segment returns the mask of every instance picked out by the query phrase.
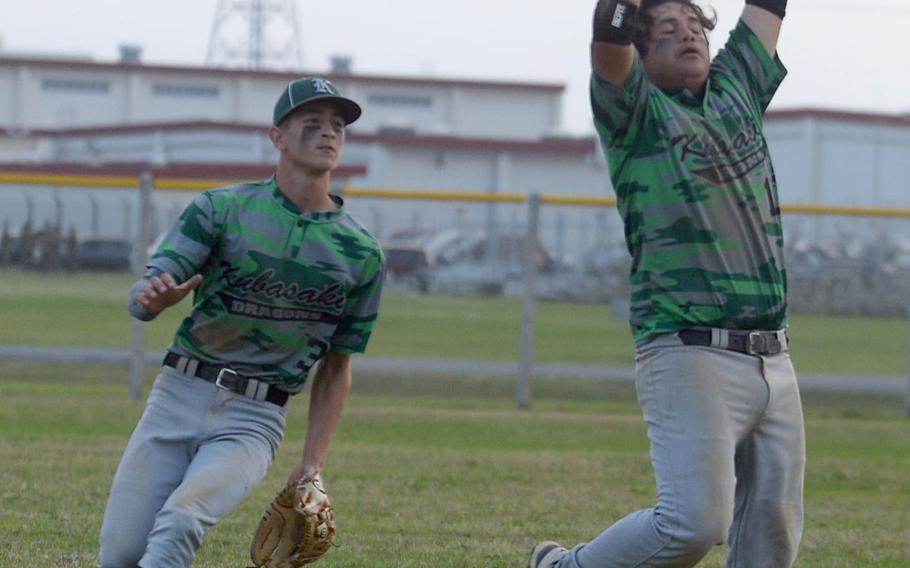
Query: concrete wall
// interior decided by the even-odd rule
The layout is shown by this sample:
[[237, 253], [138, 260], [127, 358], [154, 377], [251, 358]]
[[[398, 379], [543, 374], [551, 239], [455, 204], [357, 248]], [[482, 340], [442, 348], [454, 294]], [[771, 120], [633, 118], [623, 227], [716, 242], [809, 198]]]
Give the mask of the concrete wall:
[[801, 118], [782, 117], [776, 120], [773, 116], [766, 123], [766, 132], [781, 192], [781, 202], [873, 207], [910, 207], [910, 121], [897, 119], [890, 123], [877, 117], [864, 120], [859, 117], [842, 116], [816, 117], [811, 115]]
[[[262, 72], [230, 72], [199, 68], [99, 64], [75, 61], [32, 61], [0, 58], [0, 128], [61, 128], [201, 120], [268, 125], [275, 100], [292, 75]], [[562, 86], [547, 85], [370, 77], [343, 75], [333, 79], [342, 92], [360, 103], [364, 109], [363, 119], [356, 126], [359, 132], [374, 132], [384, 127], [411, 128], [419, 132], [463, 136], [483, 136], [518, 139], [533, 139], [555, 133], [559, 127], [559, 108]]]

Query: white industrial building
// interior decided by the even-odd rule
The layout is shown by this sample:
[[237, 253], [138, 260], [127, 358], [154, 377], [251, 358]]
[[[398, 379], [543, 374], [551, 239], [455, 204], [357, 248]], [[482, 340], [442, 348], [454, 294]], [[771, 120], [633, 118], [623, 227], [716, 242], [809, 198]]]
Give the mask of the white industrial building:
[[[102, 173], [136, 171], [151, 163], [162, 175], [219, 178], [261, 173], [264, 178], [277, 157], [265, 135], [274, 100], [287, 81], [297, 76], [286, 73], [103, 62], [75, 59], [0, 58], [0, 171], [72, 171]], [[562, 85], [382, 76], [330, 72], [326, 75], [364, 108], [363, 118], [350, 129], [338, 182], [351, 187], [596, 197], [613, 197], [606, 169], [595, 138], [561, 136]], [[766, 115], [765, 127], [784, 204], [806, 204], [910, 208], [910, 116], [879, 115], [817, 109], [772, 110]], [[0, 185], [0, 223], [21, 223], [24, 217], [58, 218], [84, 232], [129, 230], [131, 223], [98, 220], [99, 214], [122, 218], [131, 201], [130, 192], [70, 190], [56, 187], [14, 187]], [[518, 206], [386, 201], [351, 200], [351, 207], [381, 238], [405, 227], [519, 231], [524, 215]], [[547, 244], [563, 257], [574, 257], [606, 238], [621, 249], [621, 231], [614, 211], [555, 207], [544, 213], [543, 223]], [[164, 192], [156, 197], [158, 225], [167, 224], [192, 194]], [[786, 226], [815, 231], [843, 231], [843, 221], [796, 218]], [[89, 194], [115, 206], [84, 205]]]
[[[267, 124], [274, 101], [288, 81], [301, 76], [282, 72], [148, 65], [137, 63], [99, 63], [88, 60], [11, 58], [0, 56], [0, 124], [11, 129], [57, 129], [206, 120], [224, 123]], [[415, 129], [419, 132], [455, 136], [518, 139], [534, 139], [558, 132], [563, 85], [375, 76], [332, 72], [327, 74], [345, 95], [359, 102], [365, 111], [356, 131], [364, 133], [375, 132], [385, 127]]]

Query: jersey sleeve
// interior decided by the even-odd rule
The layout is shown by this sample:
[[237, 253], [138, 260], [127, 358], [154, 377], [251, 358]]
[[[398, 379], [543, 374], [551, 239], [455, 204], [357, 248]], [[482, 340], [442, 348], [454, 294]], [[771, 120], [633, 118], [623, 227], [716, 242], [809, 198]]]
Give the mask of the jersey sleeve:
[[183, 282], [199, 272], [208, 259], [219, 238], [222, 224], [216, 218], [214, 199], [212, 191], [198, 195], [184, 211], [178, 221], [167, 233], [156, 251], [148, 262], [148, 269], [170, 273], [179, 284]]
[[385, 272], [385, 264], [381, 249], [377, 249], [376, 262], [364, 282], [353, 288], [348, 294], [344, 310], [332, 338], [331, 345], [331, 351], [343, 354], [364, 353], [370, 337], [378, 314]]
[[615, 84], [594, 71], [590, 81], [590, 97], [594, 124], [600, 138], [605, 146], [610, 147], [623, 145], [637, 134], [636, 124], [640, 124], [647, 105], [647, 92], [649, 83], [637, 52], [630, 75], [622, 86]]
[[787, 74], [787, 70], [776, 54], [772, 57], [748, 25], [740, 20], [732, 32], [726, 45], [717, 55], [713, 64], [713, 70], [726, 76], [741, 86], [754, 105], [754, 110], [758, 116], [763, 115], [779, 86]]
[[162, 275], [161, 271], [153, 267], [149, 267], [143, 276], [136, 281], [131, 289], [128, 305], [129, 312], [136, 319], [147, 322], [153, 320], [158, 315], [149, 313], [139, 302], [138, 298], [140, 294], [151, 281], [154, 277]]

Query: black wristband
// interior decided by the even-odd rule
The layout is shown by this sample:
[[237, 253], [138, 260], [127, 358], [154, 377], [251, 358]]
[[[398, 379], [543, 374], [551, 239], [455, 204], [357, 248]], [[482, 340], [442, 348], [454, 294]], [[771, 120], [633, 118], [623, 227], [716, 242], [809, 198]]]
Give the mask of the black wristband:
[[593, 41], [621, 45], [631, 45], [638, 6], [624, 0], [599, 0], [594, 12], [593, 31]]
[[783, 19], [785, 15], [787, 0], [746, 0], [746, 4], [750, 4], [763, 9], [772, 13]]

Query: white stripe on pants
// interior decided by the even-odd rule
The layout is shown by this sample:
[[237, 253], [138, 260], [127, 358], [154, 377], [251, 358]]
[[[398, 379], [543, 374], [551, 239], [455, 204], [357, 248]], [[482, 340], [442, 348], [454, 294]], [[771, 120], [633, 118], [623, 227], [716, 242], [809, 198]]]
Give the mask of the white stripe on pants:
[[805, 454], [803, 418], [797, 381], [788, 353], [759, 357], [708, 347], [684, 346], [675, 335], [663, 335], [640, 348], [636, 356], [636, 386], [651, 445], [651, 458], [657, 483], [658, 498], [656, 507], [638, 511], [617, 522], [592, 541], [575, 547], [556, 565], [560, 568], [690, 567], [696, 565], [716, 544], [730, 543], [727, 568], [788, 568], [795, 561], [803, 526], [802, 501]]
[[286, 410], [273, 404], [257, 401], [223, 390], [208, 382], [181, 374], [168, 367], [163, 367], [152, 388], [144, 413], [131, 437], [115, 475], [102, 527], [100, 558], [102, 568], [173, 568], [190, 566], [205, 534], [241, 502], [264, 476], [283, 437]]

